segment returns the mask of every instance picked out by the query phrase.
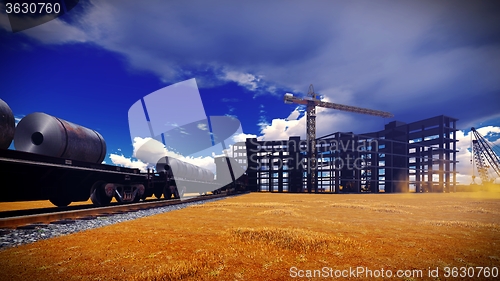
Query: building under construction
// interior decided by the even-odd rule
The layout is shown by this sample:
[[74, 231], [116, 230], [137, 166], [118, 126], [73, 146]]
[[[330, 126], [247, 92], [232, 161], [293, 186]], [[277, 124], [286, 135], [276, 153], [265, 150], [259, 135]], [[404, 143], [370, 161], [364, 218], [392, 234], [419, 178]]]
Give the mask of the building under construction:
[[[256, 191], [283, 192], [345, 193], [444, 192], [455, 191], [456, 181], [456, 123], [457, 119], [443, 115], [407, 124], [403, 122], [395, 121], [388, 123], [383, 130], [364, 134], [355, 134], [351, 132], [339, 132], [317, 138], [315, 144], [315, 162], [309, 161], [308, 141], [295, 137], [279, 141], [259, 141], [254, 138], [235, 144], [232, 151], [234, 159], [247, 169], [249, 188]], [[315, 180], [311, 185], [311, 173], [315, 174]], [[314, 168], [311, 163], [316, 163]]]

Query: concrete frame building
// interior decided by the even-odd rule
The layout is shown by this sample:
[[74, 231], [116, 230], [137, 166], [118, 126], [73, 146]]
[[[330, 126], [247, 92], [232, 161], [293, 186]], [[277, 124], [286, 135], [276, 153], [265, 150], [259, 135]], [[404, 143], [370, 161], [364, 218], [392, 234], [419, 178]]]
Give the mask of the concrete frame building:
[[434, 192], [454, 192], [456, 188], [456, 123], [457, 119], [442, 115], [410, 123], [395, 121], [388, 123], [383, 130], [364, 134], [354, 134], [350, 132], [338, 132], [318, 138], [316, 143], [317, 159], [317, 186], [307, 186], [307, 176], [310, 171], [307, 155], [307, 141], [296, 137], [291, 137], [287, 140], [275, 141], [258, 141], [252, 138], [234, 145], [232, 150], [233, 158], [241, 165], [247, 168], [248, 182], [251, 190], [275, 192], [353, 193]]

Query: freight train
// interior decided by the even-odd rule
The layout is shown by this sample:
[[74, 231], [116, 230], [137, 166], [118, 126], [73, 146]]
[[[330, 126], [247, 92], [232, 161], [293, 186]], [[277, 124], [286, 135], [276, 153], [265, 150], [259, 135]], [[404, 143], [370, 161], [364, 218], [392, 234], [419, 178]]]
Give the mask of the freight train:
[[[47, 200], [59, 207], [66, 206], [73, 202], [86, 201], [90, 198], [93, 204], [101, 206], [109, 204], [114, 197], [119, 202], [137, 202], [152, 196], [159, 198], [182, 198], [186, 192], [202, 194], [210, 191], [214, 193], [233, 190], [244, 191], [246, 184], [246, 174], [236, 170], [241, 169], [236, 162], [228, 157], [219, 157], [216, 161], [218, 180], [211, 171], [170, 157], [162, 157], [156, 164], [156, 171], [150, 170], [143, 172], [137, 169], [102, 164], [106, 151], [106, 144], [103, 137], [98, 132], [44, 113], [32, 113], [22, 118], [16, 128], [13, 114], [9, 106], [0, 99], [0, 202]], [[15, 150], [8, 149], [13, 140]], [[234, 175], [243, 175], [235, 179]], [[230, 175], [232, 180], [227, 181]]]

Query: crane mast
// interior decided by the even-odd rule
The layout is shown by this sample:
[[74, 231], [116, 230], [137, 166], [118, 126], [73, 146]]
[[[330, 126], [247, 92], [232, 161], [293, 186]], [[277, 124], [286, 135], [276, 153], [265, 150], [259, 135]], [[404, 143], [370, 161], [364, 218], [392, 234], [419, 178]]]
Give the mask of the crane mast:
[[[488, 173], [488, 169], [490, 166], [499, 178], [500, 176], [500, 157], [493, 151], [492, 147], [488, 142], [488, 141], [481, 136], [474, 127], [471, 128], [472, 134], [476, 138], [472, 140], [472, 150], [473, 158], [477, 168], [480, 177], [483, 184], [490, 183], [495, 179], [490, 179]], [[475, 177], [473, 174], [473, 182]]]
[[318, 192], [317, 179], [316, 181], [317, 174], [316, 170], [317, 168], [316, 145], [316, 106], [350, 112], [378, 116], [386, 118], [394, 116], [391, 113], [382, 111], [363, 108], [322, 101], [316, 97], [318, 96], [314, 91], [313, 85], [311, 84], [306, 98], [302, 98], [294, 97], [292, 94], [288, 93], [284, 95], [284, 102], [288, 104], [295, 104], [306, 105], [306, 119], [307, 117], [306, 135], [308, 146], [308, 156], [309, 162], [307, 166], [308, 168], [308, 185], [307, 183], [308, 192], [311, 193], [313, 186], [316, 194]]

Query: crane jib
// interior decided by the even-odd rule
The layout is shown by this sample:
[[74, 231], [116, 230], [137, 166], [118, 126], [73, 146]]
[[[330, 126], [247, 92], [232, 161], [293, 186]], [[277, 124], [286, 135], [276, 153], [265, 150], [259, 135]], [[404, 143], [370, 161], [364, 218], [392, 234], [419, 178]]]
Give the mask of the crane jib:
[[387, 118], [394, 116], [391, 113], [382, 111], [363, 108], [322, 101], [318, 99], [313, 87], [311, 83], [309, 90], [307, 99], [294, 97], [293, 94], [287, 93], [284, 96], [284, 103], [292, 103], [304, 105], [307, 105], [306, 119], [306, 134], [308, 145], [308, 156], [310, 165], [308, 165], [308, 178], [307, 187], [309, 194], [313, 188], [316, 193], [318, 192], [318, 188], [316, 178], [316, 154], [315, 150], [316, 142], [315, 144], [316, 134], [316, 112], [315, 110], [316, 106], [363, 114], [378, 116]]
[[482, 182], [489, 182], [492, 180], [489, 176], [487, 171], [490, 166], [499, 178], [500, 176], [500, 157], [495, 152], [492, 147], [484, 137], [473, 127], [471, 130], [475, 140], [472, 140], [472, 156], [473, 154], [475, 164]]

